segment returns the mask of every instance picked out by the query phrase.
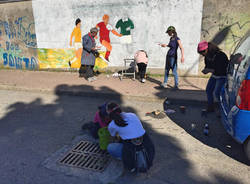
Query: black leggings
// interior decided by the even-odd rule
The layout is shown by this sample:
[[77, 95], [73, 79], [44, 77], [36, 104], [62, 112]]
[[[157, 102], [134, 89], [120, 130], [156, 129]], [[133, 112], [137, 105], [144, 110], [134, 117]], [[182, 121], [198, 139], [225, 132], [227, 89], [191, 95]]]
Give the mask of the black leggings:
[[139, 63], [138, 62], [137, 67], [138, 65], [139, 75], [141, 79], [145, 78], [147, 64], [143, 63]]

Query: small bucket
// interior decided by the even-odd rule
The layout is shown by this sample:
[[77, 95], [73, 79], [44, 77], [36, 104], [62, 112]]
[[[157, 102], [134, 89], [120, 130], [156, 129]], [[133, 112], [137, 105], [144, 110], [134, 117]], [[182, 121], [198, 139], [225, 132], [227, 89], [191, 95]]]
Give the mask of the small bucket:
[[110, 134], [107, 128], [108, 127], [105, 127], [101, 128], [98, 130], [99, 142], [100, 149], [105, 150], [106, 150], [108, 145], [110, 142]]

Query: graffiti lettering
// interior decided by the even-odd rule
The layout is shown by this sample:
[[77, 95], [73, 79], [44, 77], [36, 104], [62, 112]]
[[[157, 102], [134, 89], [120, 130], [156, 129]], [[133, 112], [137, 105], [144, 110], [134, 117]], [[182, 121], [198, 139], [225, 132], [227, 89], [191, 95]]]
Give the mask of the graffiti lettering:
[[3, 63], [5, 66], [8, 65], [8, 55], [9, 54], [5, 53], [4, 52], [3, 57], [4, 62]]
[[9, 50], [14, 51], [14, 50], [17, 51], [19, 50], [19, 45], [18, 44], [14, 44], [7, 41], [6, 42], [6, 50], [9, 51]]
[[1, 28], [3, 28], [6, 36], [10, 39], [17, 39], [23, 42], [27, 47], [31, 47], [33, 48], [37, 47], [36, 39], [36, 35], [33, 31], [32, 33], [32, 28], [34, 24], [34, 22], [30, 23], [27, 22], [26, 17], [20, 17], [15, 20], [16, 21], [11, 22], [3, 21], [0, 20], [0, 36], [2, 35], [2, 31]]
[[8, 66], [13, 68], [14, 66], [17, 69], [22, 69], [22, 62], [24, 62], [25, 66], [26, 69], [30, 69], [33, 70], [38, 68], [37, 62], [35, 58], [33, 57], [32, 56], [29, 60], [29, 58], [24, 58], [26, 57], [23, 58], [15, 56], [11, 54], [5, 53], [3, 53], [3, 62], [4, 66]]
[[[240, 41], [244, 36], [247, 30], [247, 26], [249, 26], [250, 25], [250, 21], [249, 20], [245, 21], [233, 21], [233, 19], [228, 16], [223, 16], [220, 14], [216, 17], [217, 16], [209, 17], [211, 16], [205, 17], [203, 17], [203, 24], [202, 35], [204, 39], [210, 38], [212, 42], [218, 45], [222, 43], [227, 51], [228, 51], [230, 55], [234, 50], [234, 49]], [[209, 25], [213, 24], [213, 26]], [[213, 37], [211, 36], [214, 35]]]

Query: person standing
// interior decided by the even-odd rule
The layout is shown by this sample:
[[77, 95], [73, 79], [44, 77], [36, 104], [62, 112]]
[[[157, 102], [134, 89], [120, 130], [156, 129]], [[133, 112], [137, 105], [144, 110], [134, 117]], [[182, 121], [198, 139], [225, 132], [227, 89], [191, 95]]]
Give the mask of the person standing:
[[81, 38], [82, 37], [81, 34], [81, 21], [78, 17], [75, 22], [75, 26], [76, 25], [71, 34], [70, 39], [70, 46], [72, 46], [72, 41], [74, 37], [74, 47], [76, 51], [76, 57], [71, 61], [69, 61], [69, 65], [71, 68], [71, 65], [79, 58], [77, 57], [79, 52], [81, 52], [82, 47]]
[[202, 73], [206, 74], [210, 73], [212, 74], [208, 81], [206, 88], [207, 98], [208, 103], [207, 112], [214, 112], [215, 108], [214, 103], [214, 93], [216, 98], [216, 99], [219, 103], [220, 94], [221, 90], [224, 85], [226, 81], [227, 70], [229, 61], [227, 55], [223, 52], [221, 51], [219, 47], [214, 44], [210, 42], [203, 41], [198, 44], [197, 52], [201, 55], [205, 57], [205, 67], [202, 71]]
[[167, 85], [168, 78], [170, 69], [171, 69], [174, 76], [175, 82], [175, 89], [178, 89], [178, 82], [177, 63], [177, 53], [178, 47], [180, 47], [181, 53], [181, 61], [183, 64], [184, 60], [184, 50], [180, 39], [177, 35], [177, 33], [175, 27], [171, 26], [169, 26], [166, 32], [170, 37], [170, 40], [168, 44], [160, 44], [161, 47], [169, 47], [169, 49], [166, 58], [165, 69], [164, 82], [160, 85], [165, 88]]
[[83, 50], [81, 60], [81, 66], [79, 71], [81, 76], [85, 77], [89, 82], [91, 82], [95, 80], [93, 69], [95, 64], [95, 58], [96, 60], [95, 54], [97, 53], [95, 39], [94, 39], [98, 32], [98, 29], [96, 28], [92, 28], [89, 33], [84, 36], [83, 35], [82, 42]]
[[135, 55], [134, 57], [138, 67], [140, 79], [141, 82], [144, 83], [146, 82], [145, 76], [146, 74], [146, 69], [148, 62], [148, 56], [146, 52], [147, 51], [142, 50], [138, 50]]

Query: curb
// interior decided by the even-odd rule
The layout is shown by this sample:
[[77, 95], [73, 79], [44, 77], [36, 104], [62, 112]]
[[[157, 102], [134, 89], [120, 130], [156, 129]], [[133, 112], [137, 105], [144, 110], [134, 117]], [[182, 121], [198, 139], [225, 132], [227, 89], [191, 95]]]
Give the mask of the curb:
[[163, 102], [167, 97], [170, 101], [174, 101], [175, 104], [183, 104], [181, 105], [190, 104], [196, 105], [206, 104], [206, 101], [203, 99], [189, 99], [178, 96], [164, 97], [143, 96], [137, 96], [120, 94], [116, 93], [106, 92], [99, 92], [89, 91], [75, 90], [59, 89], [55, 91], [56, 90], [47, 89], [43, 89], [27, 88], [9, 85], [0, 84], [0, 90], [21, 91], [25, 92], [44, 93], [60, 95], [77, 96], [87, 97], [94, 98], [104, 98], [110, 100], [132, 100], [150, 102], [156, 102], [163, 103]]

